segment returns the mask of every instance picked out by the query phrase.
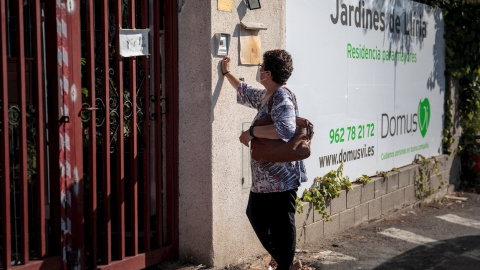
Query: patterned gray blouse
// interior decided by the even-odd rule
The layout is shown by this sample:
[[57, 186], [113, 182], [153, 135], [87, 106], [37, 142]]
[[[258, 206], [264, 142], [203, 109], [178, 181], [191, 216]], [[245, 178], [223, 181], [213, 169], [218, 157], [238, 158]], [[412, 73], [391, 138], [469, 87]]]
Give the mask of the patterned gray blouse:
[[[305, 167], [303, 161], [287, 162], [261, 162], [251, 159], [252, 179], [252, 184], [251, 191], [257, 193], [262, 193], [281, 192], [293, 189], [298, 188], [301, 182], [307, 182], [307, 177]], [[294, 134], [296, 125], [295, 116], [298, 115], [298, 106], [295, 106], [290, 93], [285, 87], [281, 87], [274, 92], [271, 114], [272, 119], [277, 132], [280, 138], [286, 142], [292, 138]], [[266, 94], [266, 89], [258, 89], [248, 85], [244, 82], [240, 82], [237, 88], [237, 102], [248, 107], [256, 109], [258, 112], [252, 123], [259, 119], [268, 115], [268, 109], [270, 100], [261, 108], [261, 104]]]

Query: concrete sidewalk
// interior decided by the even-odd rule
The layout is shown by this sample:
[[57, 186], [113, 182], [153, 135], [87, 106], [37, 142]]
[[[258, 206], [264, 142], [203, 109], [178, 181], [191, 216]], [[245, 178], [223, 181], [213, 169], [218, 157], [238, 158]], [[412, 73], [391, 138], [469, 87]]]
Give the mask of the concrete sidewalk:
[[[352, 228], [340, 233], [324, 237], [297, 250], [296, 257], [302, 261], [305, 269], [325, 269], [329, 270], [354, 269], [480, 269], [480, 194], [455, 192], [449, 195], [466, 198], [466, 201], [445, 198], [435, 202], [427, 203], [419, 202], [411, 206], [383, 215], [376, 219]], [[164, 265], [156, 269], [170, 269], [193, 270], [198, 269], [221, 270], [268, 269], [270, 256], [265, 255], [239, 265], [230, 265], [223, 268], [208, 268], [202, 265]]]
[[330, 269], [334, 270], [349, 269], [480, 269], [480, 195], [469, 193], [452, 193], [467, 200], [444, 199], [427, 204], [420, 202], [411, 206], [380, 217], [379, 219], [368, 222], [348, 230], [340, 234], [326, 237], [312, 244], [306, 245], [297, 254], [304, 264], [315, 269]]

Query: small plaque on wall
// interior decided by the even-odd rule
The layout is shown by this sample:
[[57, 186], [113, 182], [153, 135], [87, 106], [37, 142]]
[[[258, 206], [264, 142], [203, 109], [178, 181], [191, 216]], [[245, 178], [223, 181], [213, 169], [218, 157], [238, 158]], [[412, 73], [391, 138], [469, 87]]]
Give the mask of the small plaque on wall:
[[232, 12], [233, 4], [233, 0], [218, 0], [218, 10]]

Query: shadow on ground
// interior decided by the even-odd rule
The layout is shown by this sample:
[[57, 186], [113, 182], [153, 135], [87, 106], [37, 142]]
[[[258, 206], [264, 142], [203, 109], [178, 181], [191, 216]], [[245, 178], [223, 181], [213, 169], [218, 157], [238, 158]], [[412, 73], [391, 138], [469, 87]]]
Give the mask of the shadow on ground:
[[375, 270], [386, 269], [460, 269], [464, 270], [475, 269], [479, 269], [480, 251], [480, 235], [472, 235], [463, 237], [455, 238], [438, 242], [434, 247], [420, 246], [393, 258], [390, 260], [374, 268]]

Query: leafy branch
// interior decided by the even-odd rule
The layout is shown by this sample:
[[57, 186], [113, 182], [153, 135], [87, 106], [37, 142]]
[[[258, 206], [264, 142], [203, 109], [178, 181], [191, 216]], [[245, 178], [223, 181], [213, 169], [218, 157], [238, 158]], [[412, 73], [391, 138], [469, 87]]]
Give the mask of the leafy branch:
[[442, 164], [434, 158], [430, 159], [425, 158], [423, 155], [417, 154], [415, 158], [414, 164], [419, 164], [418, 171], [419, 172], [415, 183], [415, 189], [416, 197], [421, 200], [433, 194], [436, 190], [432, 187], [431, 180], [431, 174], [435, 173], [438, 179], [440, 184], [438, 190], [442, 189], [445, 184], [440, 173], [439, 174], [438, 164]]
[[363, 175], [356, 179], [356, 182], [362, 184], [364, 186], [369, 182], [371, 181], [371, 178], [368, 176], [364, 174], [365, 175]]
[[305, 190], [302, 196], [302, 199], [297, 198], [297, 211], [299, 214], [303, 213], [303, 207], [302, 202], [309, 202], [313, 204], [314, 210], [319, 212], [322, 216], [322, 220], [329, 221], [331, 220], [330, 216], [326, 213], [326, 201], [331, 200], [340, 196], [339, 192], [342, 190], [352, 190], [352, 185], [348, 176], [343, 176], [344, 164], [343, 162], [336, 171], [332, 170], [328, 173], [322, 177], [317, 177], [314, 179], [314, 183], [312, 187]]

